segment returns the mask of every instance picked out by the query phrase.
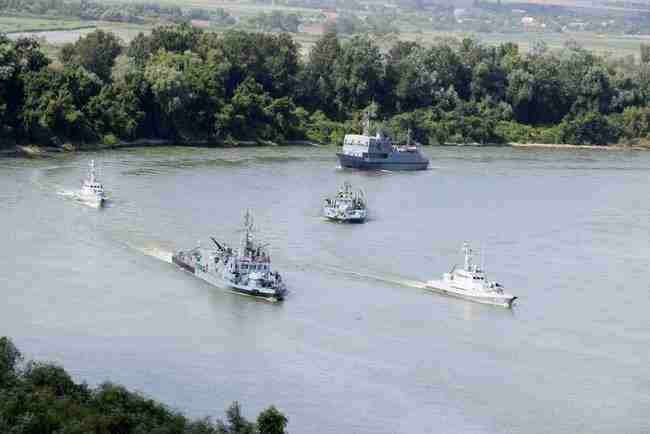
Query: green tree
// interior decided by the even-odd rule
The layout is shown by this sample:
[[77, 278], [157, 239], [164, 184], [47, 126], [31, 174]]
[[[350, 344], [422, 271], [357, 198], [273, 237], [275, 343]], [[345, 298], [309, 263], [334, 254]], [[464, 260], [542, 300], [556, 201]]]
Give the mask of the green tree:
[[251, 77], [249, 77], [237, 87], [233, 96], [229, 103], [224, 106], [222, 110], [217, 116], [215, 124], [215, 128], [219, 136], [225, 138], [229, 136], [236, 139], [256, 140], [261, 139], [267, 140], [271, 138], [271, 129], [269, 123], [269, 117], [267, 108], [271, 103], [271, 99], [269, 95], [263, 91], [262, 86]]
[[436, 71], [429, 68], [427, 51], [416, 44], [399, 42], [389, 51], [386, 62], [385, 93], [384, 104], [390, 104], [395, 112], [408, 111], [433, 105], [435, 93], [438, 87]]
[[458, 94], [461, 98], [466, 99], [470, 97], [471, 92], [470, 88], [471, 80], [471, 69], [463, 63], [459, 52], [455, 51], [450, 43], [439, 43], [430, 48], [427, 52], [427, 67], [429, 71], [435, 73], [438, 86], [445, 89], [452, 87]]
[[182, 53], [195, 50], [201, 34], [200, 30], [186, 23], [178, 25], [167, 25], [154, 27], [147, 43], [143, 38], [135, 38], [139, 40], [132, 45], [134, 48], [133, 55], [140, 60], [142, 55], [145, 57], [149, 49], [151, 54], [155, 54], [161, 50], [176, 53]]
[[287, 417], [277, 410], [276, 406], [272, 406], [260, 413], [257, 419], [257, 425], [259, 434], [285, 434], [285, 429], [288, 423]]
[[616, 142], [620, 133], [609, 121], [605, 116], [597, 112], [591, 111], [572, 118], [567, 118], [562, 121], [559, 126], [559, 134], [560, 140], [564, 143], [583, 145], [605, 145]]
[[11, 340], [6, 337], [0, 337], [0, 389], [6, 386], [8, 382], [13, 380], [17, 374], [18, 365], [22, 360], [22, 356], [20, 352]]
[[255, 425], [247, 420], [242, 414], [240, 404], [236, 401], [226, 410], [227, 424], [220, 424], [227, 434], [255, 434]]
[[642, 43], [640, 45], [640, 58], [642, 63], [649, 63], [650, 61], [650, 44]]
[[85, 113], [95, 132], [102, 136], [113, 135], [123, 139], [133, 139], [137, 130], [139, 124], [144, 117], [144, 113], [140, 108], [138, 95], [132, 90], [114, 85], [104, 86], [99, 94], [90, 99], [88, 104], [85, 109]]
[[368, 37], [356, 36], [342, 46], [340, 55], [336, 59], [334, 70], [336, 97], [336, 103], [339, 113], [349, 113], [353, 110], [357, 110], [368, 106], [373, 100], [379, 96], [382, 89], [383, 69], [382, 56], [378, 47]]
[[338, 37], [335, 32], [328, 32], [319, 39], [309, 53], [308, 61], [304, 68], [300, 77], [300, 82], [299, 101], [307, 107], [313, 110], [315, 109], [324, 111], [331, 116], [336, 116], [337, 112], [334, 104], [336, 96], [334, 69], [337, 59], [341, 52], [341, 49]]
[[106, 81], [110, 80], [110, 74], [116, 58], [122, 51], [121, 41], [112, 33], [99, 29], [81, 38], [73, 45], [68, 44], [62, 48], [60, 55], [60, 60], [67, 65], [80, 65], [98, 75], [102, 80]]

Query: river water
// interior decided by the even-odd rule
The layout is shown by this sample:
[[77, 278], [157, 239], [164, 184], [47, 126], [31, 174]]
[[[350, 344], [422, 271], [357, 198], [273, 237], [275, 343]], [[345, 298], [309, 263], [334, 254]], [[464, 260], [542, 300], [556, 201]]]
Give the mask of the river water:
[[[10, 335], [28, 357], [62, 363], [78, 379], [97, 384], [110, 379], [158, 399], [194, 417], [219, 416], [234, 399], [240, 401], [250, 418], [272, 403], [289, 416], [291, 433], [650, 433], [650, 318], [649, 312], [650, 153], [629, 151], [566, 150], [458, 147], [428, 149], [433, 168], [419, 173], [360, 173], [337, 169], [332, 148], [199, 149], [187, 148], [144, 148], [36, 159], [0, 159], [0, 220], [3, 252], [0, 267], [0, 335]], [[274, 265], [283, 272], [291, 292], [284, 304], [270, 304], [215, 289], [168, 263], [171, 250], [208, 242], [210, 234], [234, 243], [245, 207], [252, 208], [261, 237], [270, 244]], [[487, 272], [521, 299], [513, 311], [439, 296], [420, 289], [421, 282], [438, 276], [462, 260], [460, 246], [465, 239], [485, 248]], [[362, 226], [326, 223], [319, 215], [321, 200], [346, 180], [366, 190], [372, 219]], [[65, 195], [79, 186], [91, 157], [96, 160], [111, 200], [103, 210], [87, 208]]]

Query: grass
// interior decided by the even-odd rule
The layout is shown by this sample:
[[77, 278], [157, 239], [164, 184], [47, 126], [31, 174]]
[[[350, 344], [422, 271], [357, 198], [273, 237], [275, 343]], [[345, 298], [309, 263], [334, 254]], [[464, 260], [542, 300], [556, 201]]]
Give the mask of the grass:
[[[630, 55], [639, 56], [639, 46], [641, 42], [650, 42], [650, 36], [617, 36], [583, 32], [565, 33], [539, 33], [531, 32], [509, 33], [470, 33], [459, 31], [440, 31], [428, 30], [432, 25], [407, 14], [403, 18], [409, 22], [399, 20], [399, 25], [403, 29], [398, 39], [407, 40], [416, 40], [426, 45], [434, 43], [437, 39], [445, 37], [461, 37], [473, 35], [483, 42], [494, 45], [505, 42], [516, 42], [524, 52], [529, 50], [536, 41], [544, 41], [550, 49], [558, 49], [563, 47], [567, 41], [574, 40], [584, 47], [600, 54], [610, 54], [615, 57], [622, 57]], [[56, 19], [13, 17], [0, 17], [0, 32], [19, 32], [56, 30], [46, 36], [53, 45], [72, 41], [91, 30], [85, 30], [96, 28], [114, 32], [127, 43], [141, 31], [148, 32], [153, 24], [141, 25], [107, 22], [98, 22], [69, 19]], [[222, 8], [238, 18], [245, 18], [262, 12], [279, 11], [296, 13], [306, 16], [313, 16], [319, 13], [317, 9], [256, 4], [250, 0], [158, 0], [159, 3], [173, 5], [211, 9]], [[318, 35], [299, 34], [294, 37], [301, 45], [302, 53], [306, 55], [318, 38]], [[536, 3], [575, 5], [585, 0], [537, 0]], [[527, 0], [502, 0], [506, 2], [525, 1]], [[591, 2], [597, 8], [601, 3]], [[140, 0], [127, 0], [135, 2]]]
[[19, 32], [36, 32], [50, 30], [54, 29], [59, 30], [71, 30], [87, 27], [91, 27], [95, 24], [90, 21], [84, 21], [72, 19], [55, 19], [0, 16], [0, 32], [8, 33]]
[[506, 34], [496, 33], [470, 33], [449, 31], [451, 32], [407, 32], [400, 34], [399, 38], [403, 40], [419, 41], [425, 45], [434, 43], [438, 39], [446, 37], [459, 37], [473, 36], [485, 43], [495, 45], [507, 42], [512, 42], [518, 44], [523, 52], [529, 51], [536, 41], [544, 41], [550, 49], [561, 49], [568, 41], [575, 41], [585, 48], [600, 54], [609, 54], [615, 57], [624, 57], [630, 55], [639, 56], [639, 47], [641, 42], [650, 43], [650, 36], [643, 37], [606, 35], [584, 32], [562, 33], [510, 33]]
[[[292, 7], [281, 5], [259, 4], [251, 1], [215, 0], [159, 0], [156, 2], [162, 5], [179, 6], [182, 8], [197, 8], [209, 10], [212, 9], [223, 9], [235, 16], [240, 17], [244, 17], [256, 15], [261, 12], [266, 12], [279, 11], [287, 13], [294, 13], [304, 15], [315, 15], [319, 13], [318, 9], [298, 7]], [[141, 0], [125, 0], [134, 3], [141, 2]]]

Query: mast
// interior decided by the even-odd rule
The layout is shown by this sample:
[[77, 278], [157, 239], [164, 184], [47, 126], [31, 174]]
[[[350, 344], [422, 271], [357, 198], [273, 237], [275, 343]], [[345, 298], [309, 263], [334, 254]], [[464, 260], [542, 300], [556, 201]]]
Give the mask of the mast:
[[247, 209], [244, 216], [244, 223], [242, 233], [239, 255], [241, 259], [245, 258], [247, 253], [248, 247], [251, 240], [251, 235], [253, 223], [252, 216], [249, 209]]
[[95, 168], [94, 158], [90, 163], [90, 177], [89, 179], [90, 183], [96, 183]]
[[481, 247], [481, 271], [484, 272], [485, 272], [485, 253], [486, 249], [485, 244], [484, 242], [482, 249]]
[[363, 125], [364, 129], [363, 130], [363, 135], [365, 136], [369, 136], [370, 134], [370, 109], [368, 109], [364, 114]]
[[466, 241], [463, 245], [463, 251], [465, 255], [464, 266], [465, 270], [470, 271], [472, 251], [467, 242]]

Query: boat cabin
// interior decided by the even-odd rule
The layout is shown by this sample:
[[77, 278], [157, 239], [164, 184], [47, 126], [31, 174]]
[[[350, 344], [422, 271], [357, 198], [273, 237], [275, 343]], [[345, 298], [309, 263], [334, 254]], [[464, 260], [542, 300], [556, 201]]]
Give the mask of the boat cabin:
[[348, 134], [344, 136], [343, 151], [344, 154], [363, 158], [369, 157], [380, 158], [387, 158], [389, 154], [393, 151], [393, 145], [389, 138], [379, 131], [376, 136], [361, 135], [355, 134]]

